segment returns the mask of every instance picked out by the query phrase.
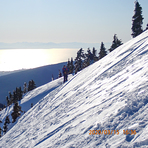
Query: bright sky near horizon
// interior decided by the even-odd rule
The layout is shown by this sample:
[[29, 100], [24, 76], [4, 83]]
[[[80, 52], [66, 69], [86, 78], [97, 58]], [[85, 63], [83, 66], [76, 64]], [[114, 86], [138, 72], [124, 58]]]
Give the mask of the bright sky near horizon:
[[[50, 42], [60, 43], [65, 42], [80, 42], [89, 43], [112, 42], [113, 36], [115, 34], [117, 34], [118, 38], [125, 42], [131, 39], [131, 33], [132, 17], [134, 13], [134, 0], [0, 0], [0, 16], [1, 20], [0, 31], [0, 42], [10, 43], [21, 42], [41, 42], [45, 43]], [[148, 0], [139, 0], [140, 5], [142, 8], [142, 14], [144, 18], [143, 23], [143, 28], [145, 29], [148, 22]]]

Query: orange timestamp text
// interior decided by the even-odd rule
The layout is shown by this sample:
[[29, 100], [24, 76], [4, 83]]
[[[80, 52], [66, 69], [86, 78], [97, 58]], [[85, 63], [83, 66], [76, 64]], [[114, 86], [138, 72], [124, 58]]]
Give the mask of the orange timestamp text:
[[[89, 135], [104, 135], [102, 134], [106, 135], [110, 135], [114, 134], [115, 136], [115, 134], [118, 135], [119, 135], [119, 130], [89, 130]], [[131, 134], [129, 135], [135, 135], [136, 134], [136, 130], [123, 130], [123, 134], [127, 135]]]

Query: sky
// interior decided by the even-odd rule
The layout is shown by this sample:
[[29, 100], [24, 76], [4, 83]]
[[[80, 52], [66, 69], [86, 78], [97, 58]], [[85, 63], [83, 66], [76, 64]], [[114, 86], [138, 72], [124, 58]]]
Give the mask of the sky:
[[[61, 43], [76, 42], [89, 43], [112, 42], [114, 33], [117, 34], [118, 38], [125, 42], [131, 39], [131, 33], [132, 17], [134, 13], [134, 0], [71, 0], [11, 0], [0, 0], [0, 16], [1, 20], [0, 27], [0, 42], [8, 43], [27, 42], [34, 42], [49, 43], [47, 42]], [[143, 23], [143, 28], [145, 29], [148, 22], [148, 10], [147, 8], [148, 4], [148, 0], [138, 0], [142, 8], [142, 14], [144, 18]]]

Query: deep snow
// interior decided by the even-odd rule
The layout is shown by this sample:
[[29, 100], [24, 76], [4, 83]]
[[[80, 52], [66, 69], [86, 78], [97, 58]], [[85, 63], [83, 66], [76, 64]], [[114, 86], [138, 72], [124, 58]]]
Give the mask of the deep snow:
[[[17, 122], [0, 140], [0, 148], [6, 147], [13, 148], [15, 147], [22, 148], [42, 147], [47, 148], [59, 148], [63, 147], [68, 148], [97, 147], [109, 147], [113, 148], [120, 147], [148, 147], [148, 78], [148, 30], [142, 34], [119, 47], [104, 58], [83, 70], [76, 75], [70, 77], [68, 82], [62, 85], [62, 78], [41, 86], [25, 95], [24, 99], [20, 103], [23, 109], [27, 111]], [[106, 130], [115, 131], [118, 133], [95, 135], [89, 135], [90, 131], [88, 130]], [[11, 111], [12, 107], [10, 107], [0, 112], [0, 119], [4, 120], [5, 116]], [[38, 103], [31, 109], [27, 108], [27, 102], [31, 103], [36, 96]], [[122, 130], [135, 130], [136, 134], [124, 134]]]

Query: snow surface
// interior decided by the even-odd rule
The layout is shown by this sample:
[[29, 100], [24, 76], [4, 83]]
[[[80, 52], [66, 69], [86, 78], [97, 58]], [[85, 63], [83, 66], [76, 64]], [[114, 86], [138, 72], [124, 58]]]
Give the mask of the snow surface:
[[[40, 148], [80, 148], [85, 147], [92, 148], [96, 147], [103, 148], [103, 147], [110, 148], [108, 147], [115, 148], [140, 147], [144, 148], [148, 147], [148, 71], [148, 30], [142, 34], [119, 47], [104, 58], [83, 70], [76, 75], [72, 76], [69, 76], [69, 81], [62, 85], [62, 78], [56, 80], [39, 87], [32, 91], [26, 94], [20, 103], [23, 109], [27, 112], [21, 116], [13, 126], [12, 123], [9, 127], [10, 130], [0, 139], [0, 148], [33, 148], [31, 147]], [[119, 130], [119, 134], [114, 134], [89, 135], [89, 130]], [[11, 111], [13, 107], [9, 107], [0, 112], [0, 120], [5, 118]], [[129, 135], [123, 134], [123, 130], [135, 130], [137, 134]], [[37, 103], [30, 109], [27, 106], [32, 102]], [[38, 102], [35, 102], [36, 98]]]

